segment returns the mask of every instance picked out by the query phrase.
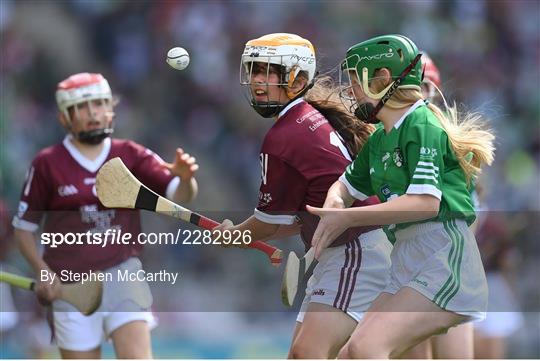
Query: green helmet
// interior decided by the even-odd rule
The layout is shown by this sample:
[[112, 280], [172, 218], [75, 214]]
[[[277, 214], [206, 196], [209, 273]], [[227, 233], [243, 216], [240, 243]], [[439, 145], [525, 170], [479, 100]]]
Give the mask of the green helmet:
[[[341, 65], [342, 72], [353, 71], [357, 73], [359, 83], [361, 84], [366, 94], [372, 95], [376, 98], [381, 98], [386, 91], [386, 89], [378, 94], [372, 94], [367, 87], [370, 80], [374, 77], [375, 71], [381, 68], [388, 68], [392, 74], [392, 78], [396, 79], [402, 72], [413, 60], [420, 53], [417, 47], [411, 40], [404, 36], [400, 35], [382, 35], [357, 44], [349, 48], [346, 54], [346, 58]], [[421, 62], [418, 62], [414, 68], [406, 75], [399, 86], [399, 88], [410, 88], [420, 90], [420, 86], [422, 81], [422, 69]]]

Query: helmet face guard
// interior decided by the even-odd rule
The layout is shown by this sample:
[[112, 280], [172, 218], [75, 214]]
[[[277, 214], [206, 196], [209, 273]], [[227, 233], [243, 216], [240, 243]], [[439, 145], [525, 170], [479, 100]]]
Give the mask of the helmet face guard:
[[[420, 91], [421, 77], [421, 66], [419, 61], [421, 56], [415, 44], [406, 37], [399, 35], [387, 35], [374, 38], [355, 45], [348, 50], [345, 60], [341, 63], [339, 75], [341, 91], [340, 96], [345, 106], [361, 120], [370, 123], [379, 123], [375, 116], [397, 89], [415, 89]], [[370, 83], [375, 77], [376, 71], [382, 68], [386, 68], [390, 71], [392, 82], [384, 89], [377, 93], [373, 93], [369, 87]], [[360, 104], [353, 91], [354, 82], [362, 87], [364, 94], [372, 99], [378, 99], [379, 103], [375, 106], [368, 102]]]
[[[98, 101], [101, 103], [101, 106], [107, 108], [107, 110], [104, 115], [106, 117], [110, 117], [111, 121], [103, 128], [95, 129], [87, 131], [81, 131], [77, 133], [73, 133], [77, 140], [83, 143], [88, 144], [94, 145], [99, 144], [106, 138], [112, 135], [114, 131], [113, 127], [113, 123], [112, 119], [114, 116], [112, 101], [108, 99], [99, 99], [94, 101], [87, 100], [72, 106], [67, 111], [69, 117], [70, 110], [74, 112], [77, 119], [80, 119], [79, 110], [78, 105], [84, 102], [86, 102], [89, 109], [90, 116], [97, 121], [101, 121], [103, 119], [95, 119], [93, 115], [94, 113], [93, 109], [94, 105], [93, 102]], [[69, 120], [71, 126], [71, 117], [67, 119]]]
[[345, 107], [350, 113], [354, 114], [358, 106], [358, 100], [353, 90], [354, 85], [355, 81], [359, 84], [360, 78], [357, 73], [355, 68], [348, 68], [344, 65], [345, 59], [340, 66], [339, 75], [339, 79], [340, 89], [339, 96], [342, 103]]
[[[240, 72], [240, 83], [244, 88], [246, 96], [251, 106], [262, 116], [267, 118], [277, 116], [282, 109], [291, 101], [303, 95], [309, 88], [315, 75], [316, 62], [314, 49], [309, 41], [293, 34], [281, 33], [269, 34], [247, 42], [241, 59]], [[269, 99], [269, 86], [277, 86], [286, 90], [286, 99]], [[294, 93], [290, 89], [301, 72], [306, 76], [308, 85], [298, 92]], [[267, 101], [257, 100], [252, 88], [261, 86], [266, 87]], [[266, 82], [258, 83], [253, 83], [254, 76], [262, 71], [266, 73]], [[270, 74], [278, 74], [278, 81], [270, 83]]]
[[[243, 87], [244, 94], [252, 108], [260, 115], [265, 118], [270, 118], [278, 115], [285, 105], [290, 99], [285, 97], [274, 100], [270, 100], [270, 86], [276, 86], [281, 87], [286, 89], [289, 85], [289, 82], [285, 81], [285, 72], [282, 66], [276, 65], [278, 63], [268, 57], [262, 57], [256, 61], [251, 61], [242, 56], [240, 72], [240, 83]], [[266, 101], [258, 101], [253, 89], [255, 86], [265, 88], [266, 97]], [[264, 83], [255, 84], [253, 81], [254, 76], [260, 72], [264, 72], [263, 76], [266, 80]], [[278, 77], [278, 82], [270, 83], [270, 74], [276, 73]]]
[[94, 101], [100, 101], [102, 106], [108, 109], [105, 114], [106, 117], [111, 117], [111, 121], [104, 128], [87, 131], [82, 131], [78, 133], [73, 133], [76, 139], [83, 143], [92, 144], [98, 144], [113, 133], [113, 129], [112, 118], [114, 117], [112, 92], [107, 81], [101, 74], [81, 73], [71, 76], [58, 84], [56, 95], [57, 104], [59, 109], [66, 118], [68, 124], [67, 129], [72, 131], [72, 121], [70, 111], [74, 113], [75, 117], [79, 118], [79, 114], [78, 105], [86, 102], [92, 117], [94, 113], [92, 109]]

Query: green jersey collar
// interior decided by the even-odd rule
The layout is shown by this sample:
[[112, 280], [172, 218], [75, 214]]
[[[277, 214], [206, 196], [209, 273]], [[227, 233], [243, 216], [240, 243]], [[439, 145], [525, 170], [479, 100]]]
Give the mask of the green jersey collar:
[[398, 129], [408, 115], [412, 113], [417, 108], [425, 104], [423, 99], [420, 99], [410, 107], [408, 111], [395, 123], [394, 128], [397, 129]]

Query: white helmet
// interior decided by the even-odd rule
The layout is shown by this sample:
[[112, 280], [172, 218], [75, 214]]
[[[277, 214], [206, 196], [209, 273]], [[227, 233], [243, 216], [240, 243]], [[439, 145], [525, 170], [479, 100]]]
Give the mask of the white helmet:
[[[251, 85], [251, 75], [254, 62], [259, 62], [281, 66], [282, 74], [281, 83], [273, 85], [279, 85], [285, 87], [291, 87], [300, 72], [304, 72], [307, 77], [308, 85], [313, 81], [316, 71], [316, 65], [315, 50], [310, 41], [294, 34], [284, 33], [276, 33], [263, 36], [259, 38], [248, 41], [245, 46], [241, 60], [240, 83], [247, 86]], [[269, 101], [264, 103], [255, 101], [250, 91], [250, 103], [258, 113], [265, 117], [269, 117], [277, 115], [285, 105]], [[286, 92], [289, 100], [295, 99], [307, 91], [308, 86], [298, 93]]]
[[112, 102], [112, 93], [108, 82], [100, 73], [78, 73], [69, 77], [58, 84], [56, 94], [56, 99], [59, 110], [68, 116], [67, 109], [72, 106], [85, 101], [100, 99], [106, 99]]
[[[108, 102], [112, 107], [113, 99], [111, 89], [107, 80], [100, 73], [80, 73], [72, 75], [58, 84], [56, 94], [56, 101], [59, 109], [64, 115], [70, 124], [71, 120], [68, 110], [71, 107], [80, 103], [95, 100], [102, 100]], [[79, 140], [94, 144], [98, 143], [113, 132], [112, 125], [103, 129], [99, 129], [88, 132], [81, 132], [75, 135]]]

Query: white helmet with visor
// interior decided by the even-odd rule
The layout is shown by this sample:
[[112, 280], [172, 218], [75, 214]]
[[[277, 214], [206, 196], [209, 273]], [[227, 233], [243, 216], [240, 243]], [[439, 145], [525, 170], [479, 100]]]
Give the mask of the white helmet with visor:
[[[240, 80], [241, 85], [245, 86], [249, 95], [250, 105], [263, 117], [274, 117], [285, 107], [287, 103], [303, 95], [310, 88], [316, 72], [316, 65], [315, 50], [311, 42], [295, 34], [281, 33], [273, 33], [251, 40], [246, 43], [241, 59]], [[263, 102], [256, 100], [251, 90], [254, 67], [254, 63], [267, 64], [266, 70], [267, 76], [266, 86], [273, 85], [284, 87], [287, 91], [287, 98], [279, 101], [272, 101], [268, 100]], [[290, 88], [302, 71], [307, 80], [308, 86], [297, 92], [291, 92]], [[280, 75], [278, 83], [269, 83], [268, 79], [272, 65], [277, 66]]]

